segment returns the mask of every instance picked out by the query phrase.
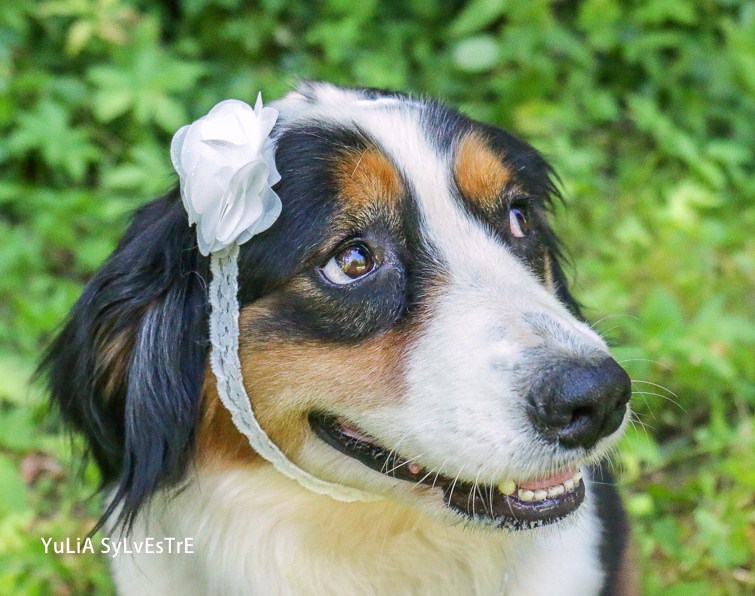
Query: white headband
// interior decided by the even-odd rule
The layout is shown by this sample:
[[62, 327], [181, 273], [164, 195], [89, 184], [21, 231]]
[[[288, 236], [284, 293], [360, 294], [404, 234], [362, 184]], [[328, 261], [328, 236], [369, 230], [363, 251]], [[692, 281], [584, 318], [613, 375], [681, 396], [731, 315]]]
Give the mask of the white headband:
[[278, 116], [277, 110], [263, 106], [260, 93], [254, 108], [239, 100], [225, 100], [213, 107], [207, 115], [181, 129], [174, 135], [171, 146], [171, 160], [180, 178], [181, 197], [189, 218], [189, 225], [196, 224], [198, 248], [203, 255], [211, 257], [210, 306], [210, 364], [216, 378], [219, 397], [230, 413], [237, 429], [247, 437], [252, 448], [285, 475], [312, 491], [343, 501], [373, 501], [380, 497], [358, 489], [320, 479], [295, 465], [269, 438], [256, 419], [244, 386], [238, 351], [239, 334], [238, 273], [239, 246], [273, 225], [281, 211], [281, 200], [272, 188], [281, 178], [275, 164], [275, 145], [270, 135]]

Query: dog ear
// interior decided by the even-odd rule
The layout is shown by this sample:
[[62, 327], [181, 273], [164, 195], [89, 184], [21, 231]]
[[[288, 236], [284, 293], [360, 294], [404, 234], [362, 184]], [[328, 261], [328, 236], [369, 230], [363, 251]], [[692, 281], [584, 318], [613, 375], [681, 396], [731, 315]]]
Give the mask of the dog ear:
[[507, 166], [512, 168], [522, 180], [533, 196], [542, 197], [544, 209], [541, 215], [541, 239], [545, 251], [540, 254], [538, 272], [542, 271], [543, 281], [552, 288], [558, 298], [576, 317], [582, 319], [581, 306], [570, 293], [563, 266], [568, 260], [564, 255], [563, 244], [552, 229], [548, 220], [557, 205], [563, 204], [562, 186], [560, 178], [554, 169], [539, 152], [507, 131], [483, 123], [480, 127], [500, 155], [507, 156]]
[[568, 281], [562, 265], [565, 261], [559, 240], [554, 235], [553, 240], [547, 242], [548, 246], [546, 249], [547, 258], [546, 267], [548, 281], [559, 300], [563, 303], [572, 314], [580, 320], [584, 320], [581, 304], [573, 297], [569, 289]]
[[[558, 298], [576, 318], [584, 321], [582, 306], [571, 294], [567, 277], [564, 270], [565, 265], [571, 266], [571, 261], [562, 241], [553, 230], [549, 222], [546, 222], [543, 237], [543, 241], [545, 248], [545, 261], [544, 266], [546, 282], [550, 285]], [[546, 174], [541, 181], [540, 193], [545, 197], [546, 211], [552, 216], [557, 205], [564, 205], [564, 198], [561, 192], [561, 180], [553, 168], [537, 153], [539, 159]]]
[[119, 521], [129, 528], [141, 506], [156, 489], [178, 483], [184, 474], [198, 416], [208, 343], [207, 259], [198, 254], [194, 229], [189, 227], [177, 190], [139, 209], [118, 247], [86, 286], [62, 330], [51, 345], [39, 369], [49, 384], [52, 402], [59, 409], [65, 421], [83, 434], [102, 473], [103, 487], [115, 487], [114, 496], [98, 526], [120, 506]]

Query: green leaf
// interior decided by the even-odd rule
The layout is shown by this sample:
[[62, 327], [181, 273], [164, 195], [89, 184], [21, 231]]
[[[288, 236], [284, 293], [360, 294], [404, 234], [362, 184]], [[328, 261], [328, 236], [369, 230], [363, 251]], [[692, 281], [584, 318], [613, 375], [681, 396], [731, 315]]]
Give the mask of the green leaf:
[[663, 592], [664, 596], [709, 596], [717, 592], [712, 585], [706, 582], [697, 581], [699, 582], [680, 582], [666, 588]]
[[93, 66], [88, 70], [88, 77], [96, 89], [92, 99], [94, 113], [100, 121], [109, 122], [128, 113], [132, 114], [138, 126], [144, 126], [153, 122], [167, 132], [173, 132], [189, 119], [183, 104], [177, 101], [174, 96], [190, 89], [205, 72], [205, 66], [199, 62], [183, 60], [167, 53], [157, 42], [157, 25], [153, 19], [143, 19], [134, 33], [134, 46], [118, 52], [115, 63]]
[[84, 127], [71, 125], [70, 117], [64, 106], [50, 99], [44, 99], [37, 104], [34, 109], [21, 114], [15, 130], [7, 140], [10, 154], [19, 157], [33, 151], [38, 151], [51, 170], [61, 170], [74, 180], [81, 180], [86, 172], [87, 165], [97, 159], [98, 151], [90, 140], [88, 132]]
[[33, 369], [27, 361], [15, 355], [0, 352], [0, 401], [6, 400], [16, 404], [24, 404], [37, 396], [29, 386], [29, 384]]
[[449, 30], [449, 35], [453, 37], [460, 37], [475, 33], [483, 29], [504, 15], [507, 9], [508, 3], [506, 0], [473, 0], [467, 4], [459, 15], [453, 22]]
[[32, 419], [30, 410], [19, 407], [4, 407], [0, 409], [0, 447], [18, 452], [22, 452], [33, 449], [39, 439], [35, 435], [35, 427]]
[[494, 38], [488, 35], [479, 35], [462, 40], [457, 43], [453, 51], [453, 57], [455, 65], [461, 70], [468, 72], [475, 73], [483, 72], [491, 69], [496, 66], [499, 56], [499, 49], [498, 44]]
[[27, 505], [27, 488], [13, 460], [0, 452], [0, 514], [6, 515], [12, 512], [23, 511]]

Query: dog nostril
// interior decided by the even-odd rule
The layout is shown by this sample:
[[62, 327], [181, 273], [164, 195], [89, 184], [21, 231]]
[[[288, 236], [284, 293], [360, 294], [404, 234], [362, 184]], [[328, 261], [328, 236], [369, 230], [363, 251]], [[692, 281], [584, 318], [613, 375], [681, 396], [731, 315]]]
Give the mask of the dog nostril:
[[589, 407], [578, 407], [573, 410], [571, 417], [570, 424], [582, 418], [589, 419], [593, 414], [593, 409]]
[[566, 447], [577, 447], [590, 448], [601, 438], [609, 435], [619, 428], [624, 418], [627, 403], [631, 394], [631, 383], [625, 371], [611, 357], [592, 365], [573, 364], [553, 368], [543, 375], [528, 397], [533, 406], [532, 412], [533, 422], [551, 439]]

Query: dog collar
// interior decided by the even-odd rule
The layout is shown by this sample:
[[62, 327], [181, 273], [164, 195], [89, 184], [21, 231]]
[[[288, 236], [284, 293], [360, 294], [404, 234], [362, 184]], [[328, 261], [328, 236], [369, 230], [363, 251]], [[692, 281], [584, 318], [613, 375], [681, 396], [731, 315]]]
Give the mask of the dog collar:
[[380, 497], [355, 488], [323, 480], [298, 467], [271, 440], [257, 421], [244, 385], [238, 350], [239, 346], [238, 262], [239, 246], [273, 225], [281, 211], [281, 200], [272, 188], [280, 179], [274, 158], [275, 145], [270, 135], [278, 117], [277, 109], [263, 107], [260, 93], [254, 108], [239, 100], [226, 100], [213, 107], [207, 115], [182, 128], [174, 135], [171, 145], [171, 160], [179, 176], [182, 201], [189, 218], [189, 225], [196, 225], [198, 250], [211, 259], [211, 280], [209, 286], [210, 318], [210, 364], [217, 383], [218, 394], [238, 430], [247, 437], [251, 447], [283, 474], [310, 490], [343, 501], [374, 501]]

